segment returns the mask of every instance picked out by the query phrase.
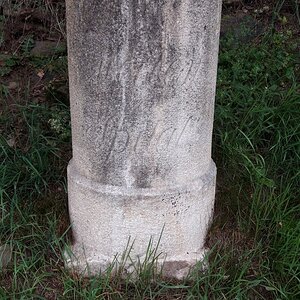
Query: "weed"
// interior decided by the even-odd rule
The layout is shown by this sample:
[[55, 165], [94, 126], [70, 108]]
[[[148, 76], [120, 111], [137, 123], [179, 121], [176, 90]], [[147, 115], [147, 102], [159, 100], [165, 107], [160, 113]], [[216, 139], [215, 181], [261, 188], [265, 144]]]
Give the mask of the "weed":
[[19, 64], [20, 60], [18, 57], [11, 55], [1, 55], [0, 53], [0, 77], [7, 75], [12, 71], [13, 67], [17, 66]]
[[26, 36], [23, 40], [21, 44], [21, 48], [23, 55], [27, 56], [29, 55], [31, 50], [33, 49], [34, 45], [34, 39], [32, 35], [27, 35], [29, 36]]

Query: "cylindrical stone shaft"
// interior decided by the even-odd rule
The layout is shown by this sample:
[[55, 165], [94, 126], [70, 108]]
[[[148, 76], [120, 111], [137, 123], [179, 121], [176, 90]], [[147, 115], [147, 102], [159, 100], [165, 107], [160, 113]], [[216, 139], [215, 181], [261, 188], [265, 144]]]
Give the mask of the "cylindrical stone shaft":
[[[77, 268], [84, 269], [86, 261], [93, 272], [103, 271], [117, 254], [122, 254], [130, 237], [135, 240], [132, 252], [133, 257], [145, 255], [150, 237], [156, 242], [163, 228], [159, 249], [166, 258], [165, 270], [170, 269], [170, 276], [180, 277], [202, 256], [205, 236], [213, 208], [215, 184], [215, 166], [211, 159], [211, 148], [221, 5], [221, 0], [67, 0], [67, 18], [73, 157], [68, 169], [69, 195], [69, 207], [75, 241], [74, 253], [78, 258]], [[181, 268], [177, 266], [183, 262], [187, 264]]]

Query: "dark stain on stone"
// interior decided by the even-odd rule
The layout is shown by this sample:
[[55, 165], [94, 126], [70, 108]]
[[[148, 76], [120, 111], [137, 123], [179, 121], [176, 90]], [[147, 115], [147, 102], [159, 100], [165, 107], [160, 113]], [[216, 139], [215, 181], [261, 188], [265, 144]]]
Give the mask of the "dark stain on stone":
[[181, 5], [181, 0], [175, 0], [173, 4], [173, 8], [176, 9]]
[[142, 166], [137, 170], [136, 171], [136, 175], [135, 173], [136, 180], [135, 182], [137, 187], [140, 188], [149, 188], [151, 184], [151, 181], [149, 180], [150, 174], [149, 175], [149, 170], [146, 166]]

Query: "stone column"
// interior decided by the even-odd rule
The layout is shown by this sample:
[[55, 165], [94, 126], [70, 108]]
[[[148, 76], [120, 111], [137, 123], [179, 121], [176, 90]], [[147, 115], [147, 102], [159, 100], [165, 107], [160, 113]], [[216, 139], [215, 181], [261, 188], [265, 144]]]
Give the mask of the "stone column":
[[73, 154], [68, 170], [69, 208], [75, 244], [71, 247], [77, 260], [68, 261], [83, 271], [87, 263], [91, 273], [103, 272], [118, 254], [123, 254], [130, 237], [134, 242], [131, 254], [132, 259], [144, 257], [150, 239], [156, 244], [162, 232], [158, 249], [161, 261], [165, 261], [164, 270], [166, 275], [180, 278], [186, 275], [190, 267], [203, 257], [205, 236], [212, 216], [214, 201], [216, 169], [211, 157], [211, 150], [221, 5], [221, 0], [67, 0], [67, 18]]

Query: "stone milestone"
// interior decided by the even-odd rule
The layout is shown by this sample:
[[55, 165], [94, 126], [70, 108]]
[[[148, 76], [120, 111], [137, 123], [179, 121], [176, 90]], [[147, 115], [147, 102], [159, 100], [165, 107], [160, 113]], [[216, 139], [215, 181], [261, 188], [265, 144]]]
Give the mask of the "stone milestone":
[[115, 259], [123, 254], [130, 238], [133, 243], [130, 255], [132, 261], [138, 261], [145, 257], [149, 240], [158, 245], [158, 263], [162, 268], [163, 274], [170, 277], [184, 278], [195, 263], [203, 258], [205, 237], [213, 212], [216, 170], [215, 165], [211, 158], [211, 147], [220, 24], [221, 0], [79, 0], [67, 0], [67, 21], [73, 156], [68, 168], [69, 209], [74, 239], [72, 247], [73, 256], [67, 259], [67, 265], [81, 272], [87, 271], [93, 274], [105, 271]]

